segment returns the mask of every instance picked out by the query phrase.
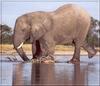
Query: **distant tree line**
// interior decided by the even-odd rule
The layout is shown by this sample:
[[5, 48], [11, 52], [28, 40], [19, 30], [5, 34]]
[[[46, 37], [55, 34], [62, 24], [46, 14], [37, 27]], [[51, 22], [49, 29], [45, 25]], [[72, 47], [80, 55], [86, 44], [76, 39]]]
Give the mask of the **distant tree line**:
[[12, 42], [12, 28], [7, 25], [1, 25], [0, 23], [0, 44], [11, 44]]
[[[0, 23], [0, 44], [12, 44], [12, 41], [13, 29], [7, 25], [1, 25]], [[88, 34], [87, 39], [86, 37], [87, 42], [91, 45], [98, 46], [100, 47], [100, 43], [99, 45], [100, 42], [100, 39], [96, 39], [98, 38], [95, 36], [92, 37], [92, 36]], [[28, 41], [25, 43], [29, 43], [29, 39]]]
[[[13, 34], [13, 29], [7, 25], [5, 24], [6, 25], [1, 25], [0, 23], [0, 44], [12, 44]], [[29, 40], [28, 40], [24, 43], [29, 43]]]
[[96, 35], [92, 36], [89, 34], [88, 33], [86, 40], [90, 46], [93, 46], [100, 47], [100, 38], [98, 39]]
[[90, 46], [91, 45], [94, 46], [92, 45], [96, 46], [99, 46], [100, 48], [100, 21], [92, 17], [91, 16], [91, 21], [90, 30], [89, 31], [86, 39]]

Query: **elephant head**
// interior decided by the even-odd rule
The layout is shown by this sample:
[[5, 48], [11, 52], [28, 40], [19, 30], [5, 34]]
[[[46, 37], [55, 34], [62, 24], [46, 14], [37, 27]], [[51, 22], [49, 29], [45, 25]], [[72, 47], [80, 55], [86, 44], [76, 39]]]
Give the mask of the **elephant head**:
[[31, 28], [29, 24], [28, 22], [27, 24], [27, 19], [24, 15], [23, 17], [19, 17], [16, 21], [14, 30], [13, 41], [14, 47], [18, 53], [22, 58], [24, 61], [27, 61], [28, 59], [26, 55], [23, 50], [22, 46], [24, 42], [28, 39], [29, 39], [30, 34], [30, 30]]

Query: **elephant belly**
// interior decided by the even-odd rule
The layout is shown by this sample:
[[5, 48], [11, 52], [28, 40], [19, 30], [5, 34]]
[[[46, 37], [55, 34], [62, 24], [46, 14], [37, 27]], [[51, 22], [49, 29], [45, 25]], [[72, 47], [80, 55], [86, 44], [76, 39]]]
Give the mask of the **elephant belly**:
[[64, 35], [58, 35], [54, 36], [54, 41], [55, 39], [56, 44], [60, 45], [67, 44], [72, 44], [73, 38], [74, 37], [66, 35], [62, 34]]
[[70, 40], [67, 39], [66, 41], [66, 39], [62, 41], [57, 43], [59, 45], [61, 45], [72, 44], [72, 41], [74, 40], [68, 39]]

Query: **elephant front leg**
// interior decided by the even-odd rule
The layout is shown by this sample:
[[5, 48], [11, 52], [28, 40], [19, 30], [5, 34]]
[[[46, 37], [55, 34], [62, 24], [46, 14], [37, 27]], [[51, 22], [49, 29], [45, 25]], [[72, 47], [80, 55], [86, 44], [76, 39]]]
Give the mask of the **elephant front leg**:
[[53, 41], [48, 41], [42, 40], [40, 44], [41, 44], [42, 55], [40, 60], [41, 60], [42, 63], [54, 63], [54, 56], [53, 58], [54, 54], [55, 44]]
[[80, 62], [80, 47], [77, 43], [75, 46], [75, 48], [73, 58], [69, 61], [66, 62], [71, 63], [75, 64]]

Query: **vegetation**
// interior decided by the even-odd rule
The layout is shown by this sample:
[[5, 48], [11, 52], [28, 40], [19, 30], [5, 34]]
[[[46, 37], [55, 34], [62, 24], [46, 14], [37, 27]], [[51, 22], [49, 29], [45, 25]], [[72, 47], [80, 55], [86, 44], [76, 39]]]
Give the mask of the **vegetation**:
[[12, 42], [12, 28], [6, 25], [1, 25], [0, 23], [0, 44], [11, 44]]
[[87, 40], [91, 47], [92, 46], [100, 47], [100, 39], [98, 39], [95, 37], [91, 38], [93, 37], [88, 37], [87, 39], [89, 40]]

